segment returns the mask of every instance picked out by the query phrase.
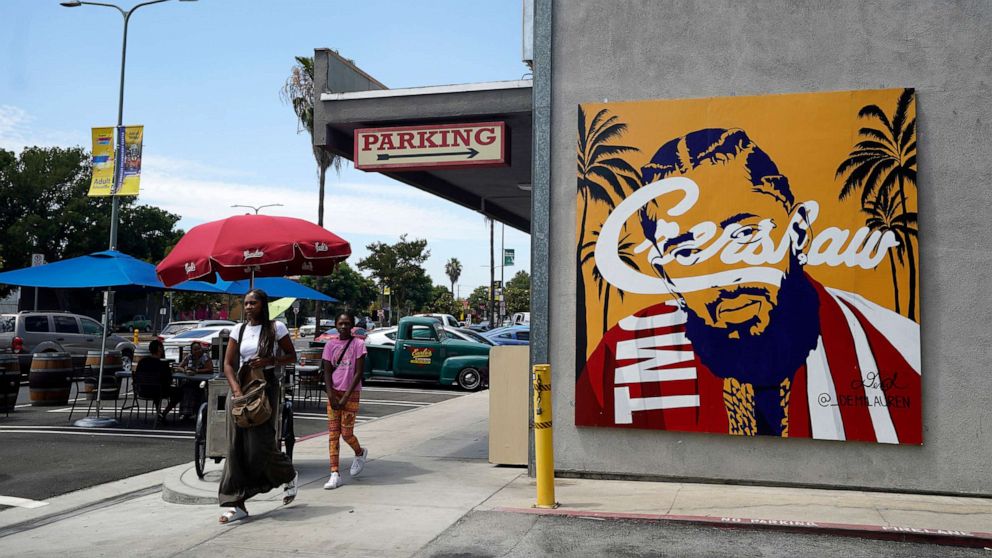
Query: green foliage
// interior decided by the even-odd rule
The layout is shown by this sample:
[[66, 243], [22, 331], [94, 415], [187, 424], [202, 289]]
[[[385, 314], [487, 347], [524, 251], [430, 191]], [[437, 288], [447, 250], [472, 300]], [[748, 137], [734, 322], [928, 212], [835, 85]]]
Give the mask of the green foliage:
[[489, 300], [489, 289], [485, 286], [479, 286], [468, 296], [469, 308], [470, 310], [476, 312], [484, 312], [488, 308]]
[[461, 310], [461, 305], [456, 302], [451, 292], [445, 286], [435, 285], [432, 289], [431, 300], [423, 310], [426, 312], [435, 313], [449, 314], [457, 316]]
[[[306, 131], [312, 139], [314, 122], [314, 58], [297, 56], [289, 75], [280, 91], [280, 95], [284, 101], [291, 105], [297, 118], [298, 132]], [[343, 159], [318, 146], [313, 146], [313, 154], [318, 167], [319, 192], [317, 224], [323, 226], [326, 169], [333, 166], [336, 171], [340, 171]]]
[[357, 272], [348, 264], [343, 262], [331, 275], [322, 277], [308, 276], [302, 278], [301, 283], [335, 298], [341, 302], [332, 304], [335, 309], [340, 310], [346, 309], [356, 311], [363, 311], [369, 308], [375, 300], [377, 295], [377, 289], [374, 282]]
[[[91, 174], [89, 156], [82, 148], [30, 147], [18, 154], [0, 149], [0, 228], [4, 233], [0, 246], [0, 257], [8, 270], [29, 266], [31, 253], [43, 253], [49, 262], [78, 256], [107, 249], [110, 225], [111, 198], [87, 198]], [[181, 217], [151, 206], [136, 204], [136, 197], [124, 196], [120, 198], [120, 217], [118, 235], [118, 250], [156, 264], [183, 234], [175, 226]], [[7, 292], [0, 286], [0, 293]]]
[[529, 311], [530, 295], [530, 279], [529, 274], [525, 271], [521, 270], [516, 273], [512, 279], [508, 281], [504, 289], [504, 296], [506, 303], [507, 313], [524, 312]]
[[462, 263], [456, 258], [452, 258], [445, 264], [445, 272], [451, 283], [451, 292], [455, 293], [455, 284], [458, 280], [462, 271]]
[[369, 271], [381, 287], [390, 287], [392, 294], [392, 301], [395, 308], [394, 316], [407, 315], [425, 307], [432, 299], [431, 295], [433, 284], [422, 266], [430, 256], [430, 252], [427, 248], [427, 241], [423, 239], [407, 240], [407, 235], [402, 235], [396, 244], [377, 242], [367, 245], [370, 255], [357, 263], [359, 269]]

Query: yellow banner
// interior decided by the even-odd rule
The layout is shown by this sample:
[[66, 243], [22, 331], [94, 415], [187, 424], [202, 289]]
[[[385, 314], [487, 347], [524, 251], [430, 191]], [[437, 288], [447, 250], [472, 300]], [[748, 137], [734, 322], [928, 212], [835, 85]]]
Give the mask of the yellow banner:
[[118, 159], [123, 159], [117, 164], [122, 164], [121, 184], [115, 195], [138, 195], [140, 178], [143, 134], [143, 126], [129, 126], [123, 128], [123, 141], [118, 143], [123, 145], [122, 153], [118, 154]]
[[111, 195], [114, 177], [114, 128], [110, 127], [92, 128], [92, 178], [91, 185], [88, 195], [92, 197]]
[[[88, 195], [94, 197], [116, 195], [138, 195], [139, 191], [143, 134], [143, 126], [92, 128], [93, 149], [92, 154], [92, 164], [93, 168], [91, 186]], [[115, 166], [121, 170], [120, 176], [115, 176]], [[124, 147], [115, 151], [115, 144]], [[115, 142], [115, 133], [118, 135]]]

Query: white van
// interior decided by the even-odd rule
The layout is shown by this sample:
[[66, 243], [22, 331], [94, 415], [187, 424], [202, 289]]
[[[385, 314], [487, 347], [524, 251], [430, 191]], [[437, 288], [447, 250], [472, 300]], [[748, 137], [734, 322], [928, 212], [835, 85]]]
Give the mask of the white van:
[[518, 312], [513, 314], [512, 319], [512, 325], [529, 325], [530, 321], [530, 312]]

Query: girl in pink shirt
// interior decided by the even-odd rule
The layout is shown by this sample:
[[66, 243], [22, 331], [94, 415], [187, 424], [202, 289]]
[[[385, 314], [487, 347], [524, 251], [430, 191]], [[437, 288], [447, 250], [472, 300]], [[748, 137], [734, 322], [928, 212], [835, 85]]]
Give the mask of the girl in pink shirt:
[[329, 452], [331, 475], [324, 488], [333, 489], [340, 485], [339, 468], [340, 443], [339, 438], [343, 438], [356, 454], [349, 471], [352, 477], [358, 476], [363, 470], [368, 454], [367, 448], [363, 448], [353, 433], [360, 402], [361, 382], [363, 378], [366, 352], [364, 341], [351, 335], [355, 320], [350, 312], [343, 312], [336, 318], [336, 327], [340, 338], [327, 341], [322, 356], [322, 367], [327, 393], [328, 406]]

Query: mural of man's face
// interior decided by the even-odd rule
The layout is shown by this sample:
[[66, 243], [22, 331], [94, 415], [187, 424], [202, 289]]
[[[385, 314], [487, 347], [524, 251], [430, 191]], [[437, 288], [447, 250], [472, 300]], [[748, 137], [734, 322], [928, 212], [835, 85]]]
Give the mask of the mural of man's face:
[[[782, 201], [772, 193], [755, 190], [742, 156], [717, 165], [702, 165], [684, 175], [699, 186], [699, 200], [687, 213], [674, 217], [666, 217], [667, 221], [678, 225], [679, 235], [663, 239], [658, 245], [667, 261], [663, 266], [664, 274], [676, 284], [681, 280], [710, 274], [724, 279], [712, 281], [705, 289], [675, 293], [683, 298], [687, 307], [709, 327], [726, 330], [726, 336], [731, 339], [761, 335], [769, 326], [772, 310], [778, 304], [781, 281], [790, 271], [790, 262], [794, 260], [787, 251], [781, 258], [756, 257], [774, 252], [785, 241], [795, 244], [794, 238], [787, 239], [792, 218]], [[749, 255], [768, 271], [762, 276], [773, 278], [759, 281], [752, 275], [738, 272], [756, 267], [748, 264]]]

